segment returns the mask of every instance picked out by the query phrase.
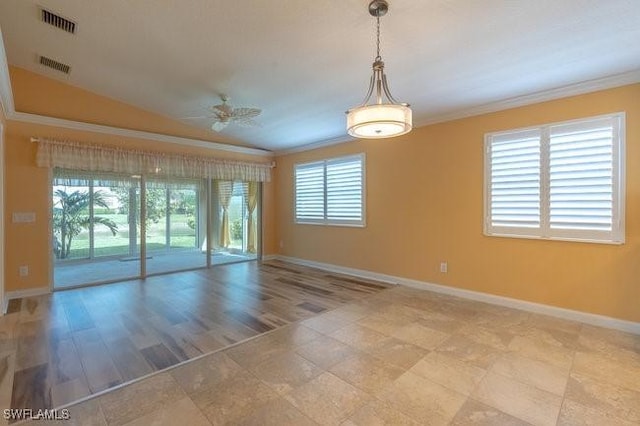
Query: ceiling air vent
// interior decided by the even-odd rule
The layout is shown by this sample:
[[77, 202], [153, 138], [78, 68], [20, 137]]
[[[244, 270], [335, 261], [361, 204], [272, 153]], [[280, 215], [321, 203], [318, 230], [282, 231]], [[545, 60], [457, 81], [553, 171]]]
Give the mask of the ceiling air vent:
[[66, 64], [56, 61], [50, 58], [44, 56], [40, 56], [39, 58], [39, 62], [40, 64], [58, 71], [67, 74], [69, 74], [70, 70], [70, 66]]
[[50, 11], [43, 8], [41, 10], [41, 17], [42, 21], [55, 27], [65, 31], [72, 34], [75, 34], [77, 24]]

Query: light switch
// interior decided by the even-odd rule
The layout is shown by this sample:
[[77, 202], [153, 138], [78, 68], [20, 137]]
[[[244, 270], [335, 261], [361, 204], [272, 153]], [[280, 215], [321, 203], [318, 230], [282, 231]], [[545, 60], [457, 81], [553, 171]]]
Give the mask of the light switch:
[[15, 223], [31, 223], [35, 222], [35, 218], [36, 218], [35, 212], [14, 212], [12, 215], [12, 222]]

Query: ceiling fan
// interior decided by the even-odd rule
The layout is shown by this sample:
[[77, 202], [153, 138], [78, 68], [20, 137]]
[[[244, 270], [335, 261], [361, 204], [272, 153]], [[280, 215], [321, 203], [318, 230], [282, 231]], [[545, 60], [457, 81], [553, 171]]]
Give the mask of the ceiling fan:
[[224, 129], [229, 124], [233, 122], [242, 126], [250, 127], [259, 126], [259, 124], [253, 119], [261, 114], [261, 109], [253, 108], [235, 108], [227, 102], [231, 99], [226, 95], [221, 95], [222, 104], [215, 105], [210, 107], [211, 114], [197, 117], [185, 117], [185, 119], [200, 119], [205, 118], [213, 120], [211, 127], [212, 130], [218, 132]]

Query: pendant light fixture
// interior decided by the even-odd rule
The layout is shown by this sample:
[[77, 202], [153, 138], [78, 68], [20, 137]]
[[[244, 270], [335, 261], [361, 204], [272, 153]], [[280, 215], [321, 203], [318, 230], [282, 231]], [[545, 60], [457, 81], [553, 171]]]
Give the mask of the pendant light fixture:
[[[400, 103], [393, 98], [388, 87], [387, 80], [384, 70], [384, 65], [380, 53], [380, 18], [388, 12], [388, 2], [384, 0], [372, 0], [368, 5], [369, 14], [376, 18], [377, 30], [376, 37], [376, 56], [373, 63], [373, 72], [367, 94], [362, 104], [347, 111], [347, 133], [353, 137], [371, 139], [388, 138], [408, 133], [412, 128], [412, 112], [407, 103]], [[375, 103], [369, 103], [375, 90]]]

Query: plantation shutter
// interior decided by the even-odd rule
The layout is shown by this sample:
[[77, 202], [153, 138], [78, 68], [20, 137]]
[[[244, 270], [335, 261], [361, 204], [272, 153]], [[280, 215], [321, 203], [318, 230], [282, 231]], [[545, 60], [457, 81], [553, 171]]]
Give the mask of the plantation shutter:
[[620, 244], [624, 242], [624, 112], [608, 115], [541, 126], [534, 128], [485, 135], [485, 234], [489, 235], [599, 242]]
[[351, 226], [364, 226], [364, 154], [343, 157], [330, 159], [312, 163], [298, 164], [294, 165], [295, 175], [295, 223], [302, 223]]
[[611, 231], [613, 227], [614, 129], [611, 119], [602, 119], [550, 127], [549, 148], [550, 169], [549, 173], [550, 189], [550, 228], [557, 229], [600, 231]]
[[541, 222], [541, 137], [539, 129], [495, 136], [488, 147], [488, 153], [490, 164], [490, 227], [495, 228], [540, 228]]
[[324, 199], [325, 195], [325, 181], [324, 162], [301, 164], [295, 166], [295, 213], [296, 221], [307, 222], [322, 222], [324, 219], [325, 203]]
[[327, 161], [326, 168], [326, 187], [327, 195], [326, 216], [328, 221], [333, 221], [350, 222], [355, 224], [362, 223], [362, 211], [363, 165], [361, 156], [355, 156], [336, 159]]

